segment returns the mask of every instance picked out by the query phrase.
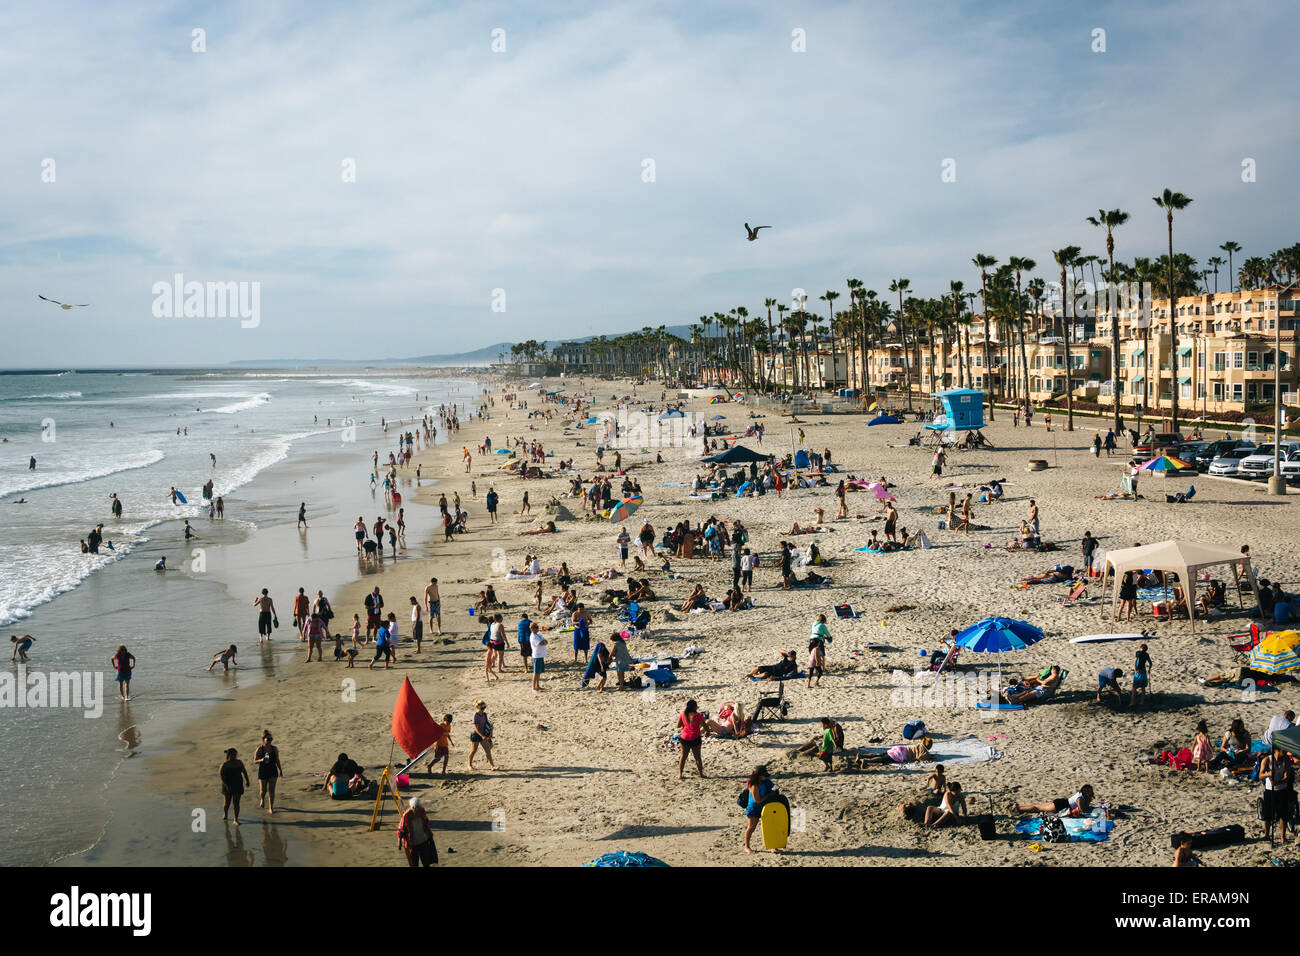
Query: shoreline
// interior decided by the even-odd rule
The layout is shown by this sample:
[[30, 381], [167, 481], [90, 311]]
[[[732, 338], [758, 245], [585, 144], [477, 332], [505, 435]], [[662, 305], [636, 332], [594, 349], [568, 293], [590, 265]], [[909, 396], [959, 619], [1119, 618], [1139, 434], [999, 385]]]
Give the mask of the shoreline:
[[[1209, 775], [1170, 775], [1144, 758], [1159, 748], [1184, 746], [1201, 715], [1217, 730], [1239, 712], [1255, 731], [1297, 697], [1288, 686], [1243, 703], [1235, 691], [1212, 691], [1196, 683], [1232, 658], [1222, 637], [1249, 624], [1235, 616], [1196, 628], [1144, 618], [1156, 664], [1153, 704], [1139, 713], [1092, 703], [1097, 668], [1126, 662], [1134, 648], [1126, 644], [1070, 644], [1076, 634], [1118, 631], [1100, 604], [1063, 606], [1057, 585], [1015, 590], [1014, 581], [1059, 563], [1077, 564], [1078, 538], [1089, 528], [1106, 549], [1165, 539], [1176, 516], [1181, 536], [1232, 543], [1245, 536], [1270, 578], [1300, 581], [1295, 556], [1241, 530], [1271, 523], [1284, 538], [1297, 519], [1252, 489], [1204, 481], [1195, 509], [1165, 504], [1157, 492], [1173, 483], [1146, 481], [1151, 499], [1136, 505], [1094, 498], [1117, 488], [1124, 455], [1094, 460], [1085, 446], [1090, 433], [1017, 429], [1001, 417], [985, 430], [996, 450], [954, 453], [943, 479], [929, 477], [930, 451], [906, 447], [912, 426], [865, 430], [863, 414], [806, 415], [807, 448], [831, 447], [844, 475], [887, 476], [898, 488], [900, 523], [927, 531], [934, 549], [879, 555], [854, 552], [875, 527], [876, 503], [864, 495], [849, 496], [850, 517], [811, 539], [786, 530], [835, 511], [834, 487], [787, 490], [781, 498], [693, 500], [681, 485], [702, 467], [691, 449], [622, 450], [647, 504], [627, 525], [634, 535], [644, 517], [660, 532], [680, 518], [742, 520], [764, 562], [755, 573], [753, 612], [685, 615], [675, 608], [696, 581], [717, 598], [730, 582], [730, 561], [672, 559], [673, 577], [652, 570], [652, 628], [628, 647], [634, 656], [673, 657], [693, 643], [704, 653], [683, 659], [680, 685], [643, 692], [580, 691], [568, 636], [555, 631], [542, 695], [532, 694], [512, 638], [520, 607], [531, 606], [532, 582], [505, 582], [498, 547], [515, 567], [534, 549], [547, 567], [566, 561], [576, 577], [619, 566], [610, 522], [582, 517], [562, 478], [521, 484], [482, 461], [476, 450], [482, 435], [537, 438], [588, 479], [595, 462], [581, 431], [563, 429], [564, 409], [519, 396], [557, 414], [552, 425], [531, 424], [498, 404], [490, 421], [468, 420], [447, 444], [417, 456], [426, 477], [416, 501], [461, 490], [472, 530], [449, 547], [431, 540], [431, 555], [357, 578], [331, 595], [338, 621], [347, 621], [375, 582], [402, 623], [398, 662], [389, 673], [333, 665], [294, 666], [270, 687], [241, 692], [187, 731], [181, 745], [149, 762], [161, 793], [211, 806], [215, 793], [203, 755], [229, 744], [251, 749], [263, 725], [273, 728], [286, 766], [282, 821], [323, 865], [406, 865], [396, 845], [391, 801], [378, 832], [366, 833], [373, 801], [334, 802], [319, 793], [320, 773], [343, 750], [376, 776], [391, 752], [390, 711], [404, 675], [436, 718], [453, 713], [453, 748], [447, 778], [413, 767], [410, 791], [423, 796], [444, 865], [578, 865], [607, 850], [641, 850], [675, 865], [762, 864], [1166, 865], [1169, 831], [1250, 821], [1253, 793]], [[951, 765], [977, 813], [993, 808], [1005, 833], [1008, 801], [1041, 799], [1091, 781], [1103, 801], [1131, 807], [1108, 842], [1027, 850], [1030, 840], [981, 843], [971, 828], [926, 832], [898, 818], [897, 805], [919, 797], [928, 768], [825, 773], [817, 761], [788, 759], [786, 751], [814, 736], [822, 713], [844, 724], [849, 749], [896, 744], [905, 721], [922, 716], [940, 744], [973, 740], [996, 751], [996, 759]], [[1058, 701], [1022, 713], [994, 714], [906, 692], [919, 654], [949, 632], [993, 613], [1028, 619], [1047, 631], [1047, 640], [1021, 653], [971, 659], [984, 674], [1001, 665], [1011, 675], [1058, 662], [1071, 672]], [[743, 675], [787, 647], [799, 652], [814, 615], [842, 602], [858, 609], [854, 621], [829, 616], [833, 641], [822, 685], [786, 684], [792, 714], [743, 739], [706, 739], [704, 778], [675, 779], [676, 752], [663, 744], [688, 696], [710, 713], [729, 700], [751, 708], [773, 686], [750, 683]], [[767, 764], [805, 823], [782, 857], [744, 855], [735, 794], [756, 762]], [[831, 562], [829, 588], [786, 592], [773, 587], [775, 547], [779, 540], [816, 541]], [[503, 680], [485, 683], [478, 622], [464, 611], [488, 580], [506, 604], [507, 668]], [[1006, 501], [977, 507], [971, 537], [937, 530], [946, 482], [984, 481], [1005, 478]], [[424, 653], [415, 655], [404, 610], [432, 575], [442, 586], [445, 644], [427, 623]], [[496, 772], [464, 769], [472, 700], [482, 697], [496, 726]], [[1005, 552], [1031, 497], [1042, 505], [1044, 537], [1060, 543], [1057, 553]], [[579, 587], [579, 598], [595, 610], [591, 644], [607, 638], [614, 616], [594, 600], [602, 584]], [[766, 405], [758, 411], [771, 436], [757, 451], [785, 453], [787, 422]], [[1250, 843], [1206, 852], [1218, 864], [1256, 863], [1258, 846]], [[720, 410], [743, 429], [751, 408], [696, 400], [687, 407], [708, 417]], [[1061, 467], [1026, 473], [1024, 461], [1058, 443]], [[482, 501], [489, 483], [501, 494], [501, 527], [488, 527]], [[612, 407], [607, 390], [630, 394], [628, 384], [598, 382], [595, 413]], [[517, 533], [554, 516], [562, 534], [523, 538]], [[462, 444], [474, 451], [475, 501], [459, 459]], [[658, 405], [659, 386], [638, 388], [639, 402]], [[534, 506], [531, 518], [514, 514], [525, 488]], [[355, 701], [341, 701], [347, 677], [356, 679]], [[554, 495], [569, 515], [543, 514]], [[245, 817], [260, 818], [247, 798]]]

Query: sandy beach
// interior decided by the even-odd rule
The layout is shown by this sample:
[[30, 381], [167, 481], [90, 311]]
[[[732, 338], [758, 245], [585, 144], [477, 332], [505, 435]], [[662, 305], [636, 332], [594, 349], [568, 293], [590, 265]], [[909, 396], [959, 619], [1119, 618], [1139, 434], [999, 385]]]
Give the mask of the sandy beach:
[[[329, 595], [343, 627], [376, 583], [403, 626], [396, 665], [368, 671], [369, 647], [348, 670], [326, 648], [325, 663], [287, 662], [276, 678], [219, 703], [148, 764], [161, 797], [220, 816], [216, 764], [231, 745], [249, 762], [263, 728], [273, 729], [285, 769], [275, 821], [309, 845], [313, 861], [330, 865], [404, 865], [390, 802], [379, 830], [367, 833], [372, 800], [332, 801], [321, 792], [322, 774], [343, 750], [375, 776], [391, 756], [390, 713], [405, 676], [435, 716], [454, 714], [454, 746], [447, 776], [415, 768], [407, 794], [420, 794], [433, 822], [442, 865], [576, 865], [615, 850], [640, 850], [674, 865], [756, 864], [1169, 865], [1169, 833], [1240, 822], [1251, 836], [1243, 845], [1198, 851], [1210, 865], [1255, 865], [1270, 854], [1253, 814], [1258, 787], [1150, 764], [1151, 754], [1190, 746], [1197, 720], [1206, 719], [1215, 743], [1238, 715], [1257, 739], [1271, 716], [1297, 703], [1290, 684], [1244, 699], [1241, 689], [1208, 689], [1197, 681], [1243, 660], [1224, 639], [1250, 626], [1230, 587], [1228, 615], [1196, 626], [1144, 617], [1134, 630], [1151, 629], [1152, 696], [1140, 711], [1093, 702], [1100, 667], [1132, 668], [1134, 643], [1071, 644], [1073, 636], [1130, 630], [1111, 621], [1109, 602], [1064, 604], [1064, 585], [1014, 586], [1021, 577], [1080, 562], [1079, 541], [1086, 529], [1108, 550], [1176, 538], [1250, 547], [1258, 574], [1293, 588], [1300, 574], [1291, 546], [1299, 522], [1287, 499], [1266, 496], [1261, 485], [1198, 476], [1193, 504], [1166, 504], [1164, 493], [1186, 490], [1187, 479], [1143, 479], [1143, 502], [1097, 499], [1118, 489], [1125, 455], [1095, 458], [1089, 446], [1103, 420], [1077, 417], [1075, 429], [1013, 427], [1009, 410], [983, 429], [994, 449], [950, 452], [943, 478], [931, 477], [931, 450], [906, 445], [917, 424], [865, 427], [870, 415], [804, 413], [795, 425], [773, 405], [686, 403], [687, 412], [724, 415], [735, 431], [757, 422], [768, 428], [759, 451], [786, 454], [801, 427], [807, 450], [831, 449], [838, 471], [829, 486], [710, 501], [687, 497], [699, 463], [699, 446], [621, 450], [646, 503], [626, 525], [632, 534], [648, 519], [658, 535], [680, 520], [740, 520], [763, 563], [755, 572], [752, 611], [684, 614], [676, 609], [697, 582], [719, 599], [731, 582], [731, 560], [671, 558], [672, 577], [651, 564], [651, 629], [628, 644], [633, 656], [682, 657], [676, 684], [652, 691], [583, 690], [568, 635], [554, 630], [542, 694], [535, 694], [513, 641], [520, 609], [532, 607], [534, 582], [506, 580], [505, 569], [537, 551], [545, 568], [567, 563], [576, 578], [618, 567], [617, 524], [585, 516], [564, 478], [522, 481], [476, 450], [485, 435], [499, 448], [519, 437], [542, 442], [554, 461], [571, 458], [585, 480], [597, 472], [591, 430], [565, 428], [566, 409], [519, 391], [532, 408], [554, 411], [550, 424], [505, 407], [498, 382], [490, 421], [467, 420], [449, 442], [418, 454], [421, 503], [459, 492], [471, 516], [469, 532], [446, 544], [427, 527], [408, 531], [411, 546], [429, 541], [434, 558], [401, 558]], [[1070, 673], [1054, 700], [1025, 710], [992, 714], [913, 689], [912, 672], [950, 631], [991, 615], [1027, 620], [1047, 632], [1043, 642], [999, 662], [1008, 677], [1058, 663]], [[844, 725], [847, 751], [900, 744], [903, 723], [921, 717], [936, 739], [936, 751], [961, 740], [982, 758], [947, 768], [968, 793], [971, 813], [995, 810], [1002, 839], [983, 843], [973, 826], [927, 831], [900, 816], [897, 805], [922, 798], [928, 765], [893, 765], [857, 772], [786, 752], [818, 735], [822, 715]], [[828, 613], [832, 641], [820, 687], [786, 682], [790, 712], [742, 739], [705, 739], [705, 778], [676, 779], [677, 755], [667, 740], [688, 697], [710, 714], [732, 700], [749, 710], [776, 685], [748, 681], [746, 673], [791, 648], [806, 662], [807, 636], [818, 613]], [[1042, 846], [1012, 837], [1008, 803], [1067, 796], [1087, 782], [1118, 811], [1109, 841]], [[750, 769], [765, 763], [797, 814], [788, 853], [745, 855], [736, 797]], [[903, 526], [926, 532], [934, 547], [886, 554], [860, 553], [882, 510], [869, 492], [848, 495], [849, 519], [836, 521], [835, 480], [848, 475], [889, 478]], [[466, 611], [489, 582], [506, 605], [507, 669], [500, 681], [484, 680], [482, 628]], [[971, 535], [938, 529], [949, 483], [977, 483], [1004, 479], [1005, 499], [975, 508]], [[781, 591], [775, 558], [782, 540], [820, 547], [831, 585]], [[422, 653], [409, 640], [409, 602], [436, 575], [442, 588], [443, 638], [428, 621]], [[476, 699], [486, 700], [495, 728], [495, 773], [480, 758], [466, 771], [470, 716]], [[1051, 553], [1007, 552], [1032, 499], [1040, 506], [1042, 537], [1060, 547]], [[616, 628], [615, 613], [595, 600], [603, 587], [625, 587], [625, 577], [577, 590], [593, 615], [592, 646]], [[630, 383], [589, 382], [597, 412], [614, 410]], [[490, 485], [501, 494], [500, 524], [490, 524], [482, 501]], [[823, 507], [826, 532], [791, 537], [791, 524], [810, 524]], [[661, 406], [659, 386], [638, 387], [633, 407]], [[335, 531], [342, 554], [353, 545], [346, 513]], [[262, 817], [253, 791], [244, 799], [244, 826]], [[964, 662], [997, 673], [996, 657], [969, 654]], [[520, 536], [548, 519], [557, 521], [557, 535]], [[851, 603], [859, 617], [840, 621], [831, 610]], [[474, 452], [472, 474], [465, 473], [461, 446]], [[1046, 471], [1026, 471], [1029, 458], [1046, 459]], [[533, 514], [516, 514], [527, 489]], [[276, 642], [297, 640], [282, 626]]]

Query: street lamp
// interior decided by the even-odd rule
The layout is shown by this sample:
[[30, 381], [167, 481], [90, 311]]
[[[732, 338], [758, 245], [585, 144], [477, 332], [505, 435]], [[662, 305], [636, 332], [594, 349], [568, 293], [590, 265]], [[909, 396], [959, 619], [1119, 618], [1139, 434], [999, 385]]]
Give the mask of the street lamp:
[[1286, 495], [1286, 484], [1280, 472], [1281, 424], [1282, 396], [1280, 378], [1281, 354], [1281, 342], [1280, 335], [1281, 327], [1280, 308], [1275, 319], [1274, 381], [1275, 392], [1274, 425], [1274, 455], [1273, 472], [1268, 481], [1269, 494]]

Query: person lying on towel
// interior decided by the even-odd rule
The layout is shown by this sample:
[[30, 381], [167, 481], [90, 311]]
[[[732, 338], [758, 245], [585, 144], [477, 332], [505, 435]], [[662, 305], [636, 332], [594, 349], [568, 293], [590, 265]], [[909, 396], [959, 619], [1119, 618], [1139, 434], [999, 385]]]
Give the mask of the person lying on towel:
[[883, 753], [875, 753], [859, 754], [853, 759], [852, 764], [855, 768], [862, 769], [873, 764], [906, 763], [927, 761], [931, 759], [929, 753], [933, 740], [928, 736], [924, 736], [920, 741], [910, 745], [900, 745], [892, 747]]
[[1067, 565], [1058, 565], [1051, 570], [1042, 574], [1031, 576], [1021, 579], [1021, 584], [1030, 585], [1044, 583], [1062, 583], [1073, 579], [1074, 568]]
[[797, 655], [795, 651], [781, 650], [781, 660], [775, 665], [760, 665], [748, 674], [751, 679], [770, 680], [777, 680], [795, 675], [797, 671]]

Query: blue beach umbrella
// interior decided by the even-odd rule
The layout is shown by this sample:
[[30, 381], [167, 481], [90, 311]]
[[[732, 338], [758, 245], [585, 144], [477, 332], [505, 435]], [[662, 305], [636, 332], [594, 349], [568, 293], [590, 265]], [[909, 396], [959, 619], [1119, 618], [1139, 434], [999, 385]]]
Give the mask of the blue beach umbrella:
[[876, 416], [866, 424], [870, 426], [889, 424], [901, 424], [902, 420], [891, 415], [884, 414]]
[[982, 620], [960, 632], [954, 639], [956, 645], [978, 653], [998, 653], [998, 682], [1001, 686], [1001, 656], [1002, 652], [1023, 650], [1043, 639], [1045, 635], [1042, 630], [1026, 622], [1000, 617], [991, 617]]

